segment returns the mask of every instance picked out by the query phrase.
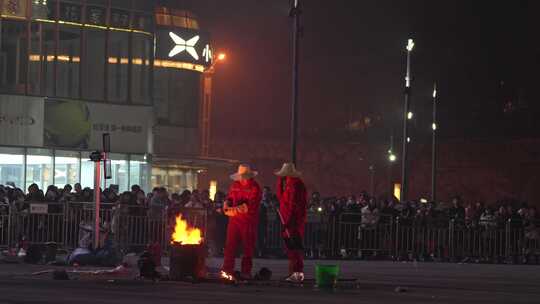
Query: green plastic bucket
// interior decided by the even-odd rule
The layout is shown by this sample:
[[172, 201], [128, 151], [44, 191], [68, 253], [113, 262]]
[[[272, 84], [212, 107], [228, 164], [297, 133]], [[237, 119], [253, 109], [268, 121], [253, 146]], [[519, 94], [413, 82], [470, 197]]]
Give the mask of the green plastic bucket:
[[315, 271], [316, 283], [317, 287], [324, 288], [332, 288], [336, 286], [339, 273], [339, 265], [316, 265]]

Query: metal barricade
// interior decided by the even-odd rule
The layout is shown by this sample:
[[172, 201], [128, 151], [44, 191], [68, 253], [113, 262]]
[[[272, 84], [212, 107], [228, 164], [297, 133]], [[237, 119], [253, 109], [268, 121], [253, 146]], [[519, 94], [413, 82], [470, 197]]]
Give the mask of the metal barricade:
[[398, 217], [396, 221], [394, 237], [394, 256], [396, 259], [421, 260], [429, 259], [438, 260], [443, 260], [448, 258], [449, 254], [449, 227], [444, 227], [435, 225], [433, 226], [416, 223], [411, 220], [404, 220]]
[[63, 203], [28, 202], [28, 208], [21, 211], [16, 211], [11, 213], [11, 242], [16, 242], [24, 236], [28, 242], [36, 244], [43, 244], [49, 242], [54, 242], [59, 244], [63, 244], [65, 239], [64, 235], [65, 231], [64, 219], [65, 217], [65, 207]]
[[6, 204], [4, 205], [0, 205], [0, 248], [5, 248], [10, 246], [11, 244], [11, 219], [11, 215], [12, 211], [10, 206]]
[[[79, 246], [78, 242], [80, 225], [83, 224], [94, 225], [95, 210], [95, 206], [93, 202], [66, 202], [64, 223], [65, 227], [64, 245], [68, 248], [75, 248]], [[107, 229], [111, 228], [113, 219], [113, 210], [114, 204], [108, 204], [102, 203], [100, 206], [100, 224]]]
[[450, 232], [450, 256], [453, 261], [458, 261], [472, 259], [479, 261], [495, 262], [504, 260], [508, 252], [508, 233], [506, 225], [490, 227], [486, 226], [474, 227], [468, 227], [463, 223], [457, 222], [452, 220], [450, 223], [451, 234]]

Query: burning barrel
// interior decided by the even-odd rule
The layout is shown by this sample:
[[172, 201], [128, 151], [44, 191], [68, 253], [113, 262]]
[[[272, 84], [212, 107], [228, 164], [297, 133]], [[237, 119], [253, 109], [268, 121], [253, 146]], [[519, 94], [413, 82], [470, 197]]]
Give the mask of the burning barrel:
[[189, 227], [189, 226], [186, 220], [183, 219], [181, 214], [176, 217], [176, 222], [174, 231], [171, 237], [170, 254], [170, 270], [169, 275], [171, 280], [177, 281], [188, 280], [198, 280], [206, 277], [206, 261], [207, 249], [203, 241], [200, 229]]

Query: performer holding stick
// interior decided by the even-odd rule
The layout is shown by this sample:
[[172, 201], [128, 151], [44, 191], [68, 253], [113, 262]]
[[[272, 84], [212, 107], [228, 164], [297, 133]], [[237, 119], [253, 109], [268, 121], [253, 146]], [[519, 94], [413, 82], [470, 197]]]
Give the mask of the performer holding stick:
[[304, 275], [303, 270], [304, 266], [303, 259], [303, 240], [307, 209], [307, 193], [305, 185], [301, 179], [301, 173], [297, 171], [293, 163], [285, 163], [280, 170], [274, 173], [278, 176], [277, 191], [276, 191], [280, 204], [278, 213], [283, 226], [283, 236], [289, 261], [289, 276], [285, 279], [290, 282], [301, 283], [304, 279]]

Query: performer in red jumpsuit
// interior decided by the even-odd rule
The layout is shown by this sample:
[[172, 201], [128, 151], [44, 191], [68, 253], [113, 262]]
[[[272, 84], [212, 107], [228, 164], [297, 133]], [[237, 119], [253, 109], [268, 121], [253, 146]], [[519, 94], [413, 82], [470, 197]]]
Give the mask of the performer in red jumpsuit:
[[[300, 179], [301, 173], [297, 171], [294, 164], [290, 163], [285, 163], [281, 169], [275, 173], [278, 177], [277, 194], [280, 204], [280, 211], [284, 224], [284, 230], [286, 229], [288, 233], [288, 237], [299, 237], [300, 240], [303, 240], [307, 209], [307, 193], [306, 188], [302, 180]], [[304, 266], [303, 261], [303, 250], [299, 249], [292, 249], [286, 248], [289, 261], [289, 276], [286, 280], [294, 282], [302, 282], [304, 278], [303, 270]]]
[[242, 242], [243, 248], [243, 254], [241, 266], [241, 279], [250, 279], [251, 275], [253, 254], [256, 243], [259, 212], [259, 207], [261, 200], [261, 191], [260, 187], [254, 179], [258, 172], [251, 170], [249, 166], [245, 165], [239, 165], [238, 172], [230, 176], [234, 181], [229, 190], [228, 196], [223, 207], [225, 213], [229, 218], [222, 270], [222, 277], [229, 279], [233, 278], [235, 259], [235, 255], [238, 247]]

